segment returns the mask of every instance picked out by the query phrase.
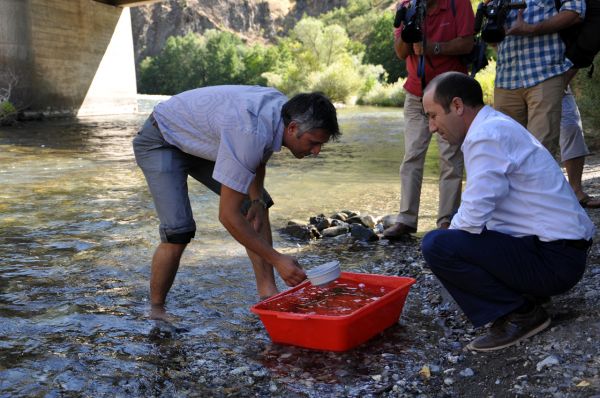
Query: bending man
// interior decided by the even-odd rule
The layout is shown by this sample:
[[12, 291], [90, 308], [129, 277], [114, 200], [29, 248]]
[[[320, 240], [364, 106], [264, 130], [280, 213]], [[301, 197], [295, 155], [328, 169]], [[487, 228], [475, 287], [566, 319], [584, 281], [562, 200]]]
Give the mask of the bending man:
[[153, 256], [150, 285], [150, 297], [154, 313], [161, 312], [179, 266], [182, 253], [195, 234], [196, 228], [188, 196], [187, 177], [191, 176], [219, 195], [219, 219], [231, 235], [246, 248], [254, 269], [259, 297], [263, 299], [277, 293], [273, 266], [288, 286], [298, 285], [306, 276], [296, 260], [273, 249], [268, 211], [273, 202], [263, 186], [266, 164], [272, 153], [287, 147], [296, 158], [319, 154], [323, 144], [340, 136], [335, 108], [327, 98], [318, 93], [300, 94], [289, 100], [275, 89], [255, 86], [213, 86], [186, 91], [158, 104], [133, 142], [136, 161], [143, 171], [153, 198], [160, 223], [159, 229], [161, 241]]

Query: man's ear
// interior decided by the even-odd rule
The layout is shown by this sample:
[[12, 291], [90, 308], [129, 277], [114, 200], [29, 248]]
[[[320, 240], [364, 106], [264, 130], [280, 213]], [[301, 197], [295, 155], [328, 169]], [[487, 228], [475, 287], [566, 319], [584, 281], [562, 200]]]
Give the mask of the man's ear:
[[291, 135], [295, 136], [298, 128], [297, 124], [295, 121], [291, 121], [288, 125], [287, 128], [287, 132]]
[[456, 110], [457, 115], [462, 116], [464, 112], [464, 104], [461, 98], [459, 97], [455, 97], [452, 99], [451, 106], [452, 108]]

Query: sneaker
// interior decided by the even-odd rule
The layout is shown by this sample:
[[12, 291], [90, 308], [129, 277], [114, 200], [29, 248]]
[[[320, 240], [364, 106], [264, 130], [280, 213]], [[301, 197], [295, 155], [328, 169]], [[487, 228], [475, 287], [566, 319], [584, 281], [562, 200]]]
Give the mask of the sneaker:
[[551, 321], [549, 316], [541, 306], [537, 305], [529, 312], [522, 314], [514, 312], [500, 318], [494, 321], [487, 334], [476, 339], [467, 345], [467, 349], [474, 351], [480, 351], [484, 352], [502, 349], [513, 345], [544, 330], [550, 325]]
[[383, 231], [383, 237], [390, 240], [395, 240], [400, 239], [409, 235], [416, 232], [416, 228], [407, 225], [399, 222], [388, 228]]

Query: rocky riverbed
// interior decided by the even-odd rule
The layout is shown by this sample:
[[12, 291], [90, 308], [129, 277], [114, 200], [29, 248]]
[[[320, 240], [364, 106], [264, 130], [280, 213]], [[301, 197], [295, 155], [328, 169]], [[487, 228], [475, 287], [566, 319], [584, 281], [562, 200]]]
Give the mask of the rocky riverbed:
[[[462, 313], [442, 290], [425, 263], [419, 249], [420, 236], [393, 243], [385, 240], [359, 239], [351, 234], [349, 226], [347, 233], [327, 238], [298, 242], [302, 249], [302, 259], [310, 264], [338, 259], [344, 271], [409, 276], [417, 280], [409, 294], [400, 322], [359, 347], [344, 353], [322, 352], [272, 343], [259, 319], [242, 308], [236, 312], [234, 321], [240, 325], [240, 331], [210, 332], [189, 350], [190, 341], [185, 352], [178, 351], [178, 340], [186, 340], [186, 331], [158, 324], [152, 337], [168, 362], [157, 386], [139, 385], [131, 392], [165, 395], [170, 391], [179, 396], [364, 397], [561, 397], [600, 397], [600, 347], [598, 340], [600, 329], [600, 246], [597, 242], [591, 248], [588, 266], [582, 281], [567, 294], [555, 297], [545, 306], [553, 318], [552, 327], [518, 345], [501, 351], [484, 354], [465, 351], [465, 345], [483, 331], [473, 329]], [[599, 166], [591, 165], [586, 168], [586, 187], [589, 194], [600, 195]], [[600, 210], [588, 210], [596, 225], [600, 225]], [[198, 388], [199, 384], [206, 387], [201, 392]]]

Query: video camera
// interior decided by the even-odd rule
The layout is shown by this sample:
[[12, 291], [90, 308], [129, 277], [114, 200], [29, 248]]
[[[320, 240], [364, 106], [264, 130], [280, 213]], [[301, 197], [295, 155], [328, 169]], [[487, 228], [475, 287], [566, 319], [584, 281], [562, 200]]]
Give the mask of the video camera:
[[488, 43], [498, 43], [504, 40], [506, 34], [504, 27], [506, 17], [509, 11], [515, 9], [522, 9], [526, 8], [526, 4], [525, 0], [493, 0], [486, 4], [482, 2], [478, 6], [475, 18], [475, 33], [481, 32], [481, 38]]
[[425, 16], [426, 8], [425, 0], [413, 0], [398, 7], [396, 12], [394, 22], [394, 27], [398, 29], [403, 23], [404, 27], [401, 33], [401, 37], [404, 42], [409, 44], [416, 43], [423, 41], [422, 24]]

